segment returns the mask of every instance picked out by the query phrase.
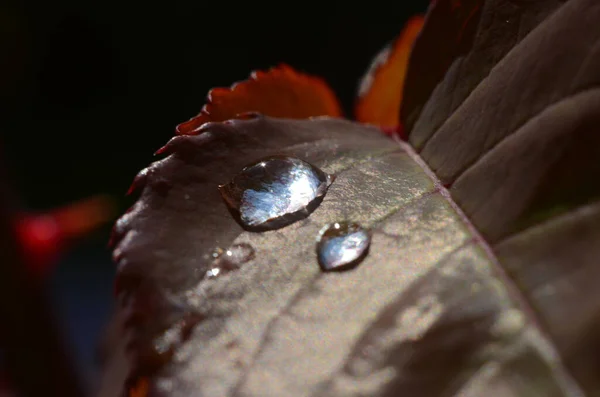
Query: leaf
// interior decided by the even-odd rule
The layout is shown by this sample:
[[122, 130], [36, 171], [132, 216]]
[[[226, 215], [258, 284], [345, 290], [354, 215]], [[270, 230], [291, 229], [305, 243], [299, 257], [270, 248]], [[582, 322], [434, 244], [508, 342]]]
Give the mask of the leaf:
[[25, 247], [26, 257], [26, 263], [36, 276], [47, 276], [63, 252], [73, 241], [89, 234], [100, 226], [114, 219], [115, 205], [112, 198], [104, 195], [97, 195], [42, 214], [20, 214], [16, 215], [15, 227], [19, 242]]
[[[542, 10], [547, 2], [514, 2], [521, 20], [537, 19], [526, 36], [507, 44], [499, 39], [497, 45], [506, 55], [493, 66], [484, 47], [470, 53], [473, 71], [488, 69], [454, 112], [450, 111], [417, 151], [410, 144], [388, 140], [373, 127], [336, 119], [289, 120], [266, 117], [205, 124], [199, 135], [175, 137], [165, 148], [166, 158], [153, 164], [136, 179], [142, 195], [129, 213], [116, 223], [114, 237], [120, 303], [114, 321], [116, 336], [107, 346], [101, 396], [116, 396], [123, 390], [137, 392], [148, 378], [148, 395], [197, 396], [567, 396], [600, 395], [600, 289], [596, 288], [600, 273], [599, 133], [600, 97], [598, 86], [600, 5], [594, 0], [570, 0], [550, 13], [528, 14], [536, 3]], [[319, 206], [309, 217], [278, 230], [259, 233], [245, 232], [234, 220], [220, 198], [217, 186], [227, 182], [248, 163], [270, 154], [296, 155], [338, 176]], [[347, 219], [372, 229], [371, 252], [356, 269], [338, 273], [322, 273], [316, 261], [315, 239], [323, 224]], [[217, 245], [224, 248], [243, 242], [255, 248], [254, 258], [237, 270], [212, 280], [202, 278], [211, 265], [210, 253]], [[430, 112], [446, 112], [453, 74], [450, 69], [431, 92], [417, 92]], [[500, 26], [480, 24], [472, 42], [499, 30]], [[417, 126], [429, 123], [423, 110], [411, 130], [410, 143], [418, 139]], [[425, 24], [422, 37], [436, 29], [431, 15]], [[485, 14], [497, 1], [482, 3], [481, 19]]]
[[[439, 0], [433, 4], [428, 14], [426, 27], [417, 39], [408, 69], [401, 118], [406, 130], [411, 132], [411, 143], [420, 150], [430, 136], [488, 74], [493, 67], [497, 63], [536, 26], [562, 4], [565, 0], [457, 0]], [[564, 37], [562, 42], [571, 43], [571, 38]], [[431, 97], [429, 104], [437, 103], [434, 107], [428, 105], [427, 99]], [[548, 82], [543, 77], [538, 82]], [[562, 71], [557, 66], [555, 71]]]
[[261, 71], [253, 72], [248, 80], [234, 84], [231, 88], [216, 88], [211, 90], [208, 95], [208, 102], [202, 109], [199, 115], [177, 126], [176, 132], [180, 135], [195, 134], [200, 126], [206, 122], [213, 121], [223, 121], [234, 118], [243, 113], [256, 112], [275, 117], [301, 119], [317, 116], [341, 117], [342, 113], [337, 98], [325, 82], [318, 78], [300, 73], [286, 65], [282, 64], [265, 72]]
[[423, 16], [416, 16], [408, 20], [402, 32], [393, 44], [385, 47], [374, 59], [367, 73], [361, 82], [357, 102], [355, 108], [355, 117], [357, 121], [377, 125], [383, 127], [396, 127], [400, 125], [399, 112], [408, 62], [414, 41], [421, 29], [424, 20]]
[[480, 17], [484, 0], [433, 0], [430, 5], [426, 18], [426, 27], [421, 31], [414, 44], [409, 65], [406, 72], [404, 91], [405, 100], [402, 104], [401, 120], [406, 130], [411, 130], [427, 99], [437, 84], [445, 75], [453, 62], [459, 63], [464, 55], [472, 47]]

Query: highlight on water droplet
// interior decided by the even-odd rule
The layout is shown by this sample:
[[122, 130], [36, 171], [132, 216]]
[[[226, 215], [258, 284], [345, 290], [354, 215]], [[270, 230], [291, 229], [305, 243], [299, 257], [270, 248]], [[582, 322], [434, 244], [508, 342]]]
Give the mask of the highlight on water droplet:
[[213, 279], [217, 277], [218, 277], [221, 272], [221, 270], [219, 267], [215, 267], [210, 269], [206, 272], [206, 273], [205, 277], [208, 279]]
[[306, 217], [317, 208], [335, 177], [324, 172], [317, 167], [298, 158], [287, 156], [272, 156], [256, 162], [246, 167], [227, 184], [219, 186], [220, 193], [230, 210], [242, 227], [250, 231], [261, 231], [281, 228]]
[[[245, 263], [251, 260], [255, 257], [255, 253], [254, 248], [249, 244], [245, 243], [233, 244], [229, 249], [225, 250], [219, 248], [215, 249], [211, 255], [215, 259], [211, 265], [210, 269], [206, 272], [205, 277], [207, 279], [213, 279], [227, 273], [240, 268]], [[214, 256], [216, 252], [218, 255]]]
[[369, 231], [356, 223], [341, 222], [337, 222], [326, 226], [321, 230], [317, 239], [317, 244], [316, 251], [319, 264], [324, 271], [345, 270], [352, 268], [359, 264], [367, 254], [371, 241], [371, 237]]
[[220, 247], [216, 247], [211, 253], [209, 257], [214, 260], [217, 259], [222, 256], [225, 251], [224, 249]]

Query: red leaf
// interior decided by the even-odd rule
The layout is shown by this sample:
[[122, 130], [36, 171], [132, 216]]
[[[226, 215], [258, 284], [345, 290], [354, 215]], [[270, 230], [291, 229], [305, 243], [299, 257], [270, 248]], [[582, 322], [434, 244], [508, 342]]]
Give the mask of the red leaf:
[[25, 214], [18, 219], [15, 226], [21, 243], [27, 254], [27, 262], [34, 273], [41, 275], [46, 274], [69, 243], [90, 233], [98, 227], [112, 219], [115, 209], [112, 199], [104, 196], [95, 196], [43, 214]]
[[336, 96], [324, 81], [318, 78], [298, 72], [286, 65], [282, 64], [267, 71], [257, 71], [252, 73], [249, 79], [235, 84], [229, 88], [213, 88], [208, 95], [208, 102], [197, 116], [177, 126], [176, 131], [177, 135], [194, 135], [199, 127], [203, 124], [210, 121], [224, 121], [229, 119], [236, 118], [245, 113], [258, 112], [268, 116], [284, 118], [301, 119], [317, 116], [341, 117], [342, 113]]
[[386, 128], [399, 126], [400, 120], [400, 107], [402, 100], [404, 83], [409, 59], [414, 42], [421, 30], [424, 20], [424, 16], [415, 16], [407, 21], [403, 30], [392, 46], [387, 47], [374, 59], [369, 71], [362, 81], [358, 99], [355, 108], [355, 116], [358, 121], [378, 125]]

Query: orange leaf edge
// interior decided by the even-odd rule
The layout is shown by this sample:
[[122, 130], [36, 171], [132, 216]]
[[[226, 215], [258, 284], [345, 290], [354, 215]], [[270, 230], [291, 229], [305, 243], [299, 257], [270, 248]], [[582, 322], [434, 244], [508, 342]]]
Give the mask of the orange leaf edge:
[[401, 129], [399, 113], [403, 95], [404, 82], [413, 45], [421, 30], [425, 20], [424, 15], [417, 15], [409, 19], [404, 26], [402, 31], [394, 43], [383, 50], [376, 56], [361, 83], [354, 111], [356, 120], [360, 122], [377, 125], [385, 129]]
[[148, 378], [144, 377], [140, 377], [134, 385], [129, 388], [128, 397], [147, 397], [149, 393], [149, 382]]
[[299, 119], [320, 116], [342, 117], [342, 112], [337, 97], [325, 81], [320, 78], [299, 72], [284, 63], [265, 71], [255, 71], [251, 73], [249, 79], [234, 84], [229, 88], [215, 88], [210, 90], [207, 97], [207, 102], [203, 107], [198, 115], [176, 127], [176, 135], [194, 135], [199, 133], [199, 129], [204, 123], [212, 121], [223, 121], [234, 118], [242, 118], [249, 113], [257, 112], [268, 116]]

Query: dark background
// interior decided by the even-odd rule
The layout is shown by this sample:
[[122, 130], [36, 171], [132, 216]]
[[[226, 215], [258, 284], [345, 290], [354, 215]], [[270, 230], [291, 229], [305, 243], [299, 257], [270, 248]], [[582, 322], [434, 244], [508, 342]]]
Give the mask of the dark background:
[[[176, 125], [199, 112], [209, 88], [226, 85], [246, 78], [252, 69], [263, 69], [284, 62], [300, 70], [325, 78], [339, 96], [349, 115], [358, 81], [377, 52], [398, 34], [406, 18], [425, 10], [428, 0], [351, 2], [343, 1], [256, 3], [249, 2], [201, 1], [128, 2], [123, 0], [87, 1], [83, 0], [34, 2], [5, 0], [0, 5], [0, 148], [7, 159], [10, 181], [24, 209], [44, 210], [98, 193], [106, 193], [116, 197], [121, 213], [132, 203], [123, 196], [136, 172], [153, 160], [152, 154], [172, 136]], [[106, 245], [109, 231], [107, 227], [85, 241], [64, 258], [49, 281], [49, 287], [84, 377], [90, 382], [94, 376], [93, 361], [94, 345], [110, 312], [113, 269]]]

